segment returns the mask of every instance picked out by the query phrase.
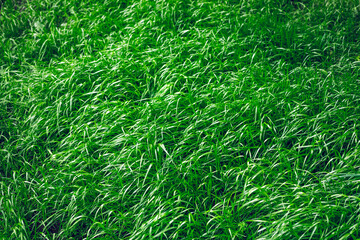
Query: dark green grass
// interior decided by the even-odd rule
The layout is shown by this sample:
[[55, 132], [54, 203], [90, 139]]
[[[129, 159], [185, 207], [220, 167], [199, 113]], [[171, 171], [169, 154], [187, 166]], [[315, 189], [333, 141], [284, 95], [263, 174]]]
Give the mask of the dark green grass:
[[360, 27], [360, 4], [351, 0], [294, 1], [259, 0], [249, 1], [110, 1], [39, 0], [25, 1], [1, 0], [0, 33], [0, 239], [11, 239], [360, 239]]

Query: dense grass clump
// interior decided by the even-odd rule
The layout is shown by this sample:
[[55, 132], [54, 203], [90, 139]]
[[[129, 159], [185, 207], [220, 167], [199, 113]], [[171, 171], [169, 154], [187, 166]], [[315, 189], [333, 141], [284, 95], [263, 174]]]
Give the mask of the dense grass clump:
[[229, 1], [111, 0], [102, 1], [48, 0], [1, 0], [0, 24], [0, 239], [278, 239], [360, 239], [360, 6], [358, 1], [347, 0], [295, 1], [275, 0]]

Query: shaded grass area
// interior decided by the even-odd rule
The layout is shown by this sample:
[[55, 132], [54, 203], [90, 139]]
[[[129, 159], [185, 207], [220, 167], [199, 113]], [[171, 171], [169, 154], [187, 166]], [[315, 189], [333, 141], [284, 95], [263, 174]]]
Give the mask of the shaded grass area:
[[360, 57], [359, 33], [360, 7], [356, 1], [274, 1], [103, 1], [77, 1], [69, 0], [47, 1], [32, 0], [22, 3], [22, 12], [14, 8], [14, 1], [4, 1], [0, 18], [0, 160], [0, 236], [4, 239], [359, 239], [360, 193], [359, 121], [360, 115]]

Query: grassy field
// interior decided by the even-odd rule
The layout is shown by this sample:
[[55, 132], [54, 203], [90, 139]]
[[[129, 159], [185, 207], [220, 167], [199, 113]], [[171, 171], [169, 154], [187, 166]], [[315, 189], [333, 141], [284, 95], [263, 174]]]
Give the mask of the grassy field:
[[360, 2], [353, 0], [240, 0], [159, 1], [143, 0], [124, 1], [118, 0], [2, 0], [0, 30], [0, 239], [8, 240], [43, 239], [268, 239], [360, 239]]

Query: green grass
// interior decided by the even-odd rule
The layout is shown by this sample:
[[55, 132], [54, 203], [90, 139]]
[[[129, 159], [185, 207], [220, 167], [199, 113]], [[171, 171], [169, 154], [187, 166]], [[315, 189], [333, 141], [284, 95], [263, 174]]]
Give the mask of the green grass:
[[103, 1], [47, 0], [4, 0], [0, 13], [0, 239], [264, 239], [360, 239], [360, 4], [354, 0], [311, 0], [193, 1], [107, 0]]

